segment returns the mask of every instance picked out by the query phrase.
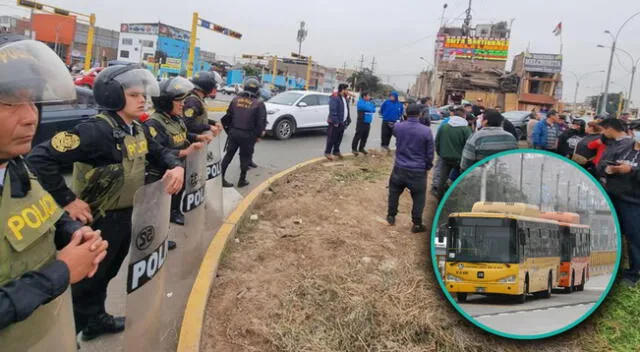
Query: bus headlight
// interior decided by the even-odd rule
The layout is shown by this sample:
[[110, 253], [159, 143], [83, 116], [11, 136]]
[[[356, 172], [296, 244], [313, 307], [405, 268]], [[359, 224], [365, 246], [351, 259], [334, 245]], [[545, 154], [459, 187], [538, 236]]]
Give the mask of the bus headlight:
[[514, 275], [498, 280], [498, 282], [503, 283], [511, 283], [515, 282], [516, 278], [516, 276], [512, 276]]
[[449, 281], [455, 282], [459, 281], [463, 281], [461, 279], [452, 275], [447, 275], [447, 276], [446, 280]]

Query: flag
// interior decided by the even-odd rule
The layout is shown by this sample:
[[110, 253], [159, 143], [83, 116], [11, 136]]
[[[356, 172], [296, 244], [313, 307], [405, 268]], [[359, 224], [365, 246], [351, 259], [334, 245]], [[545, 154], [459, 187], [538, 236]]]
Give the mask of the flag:
[[559, 22], [553, 31], [553, 33], [555, 36], [559, 36], [561, 34], [562, 30], [562, 22]]

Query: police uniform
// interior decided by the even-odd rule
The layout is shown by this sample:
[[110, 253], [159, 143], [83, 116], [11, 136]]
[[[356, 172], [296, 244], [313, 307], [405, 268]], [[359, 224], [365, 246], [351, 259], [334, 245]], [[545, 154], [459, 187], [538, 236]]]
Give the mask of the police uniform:
[[222, 161], [222, 166], [223, 182], [228, 188], [230, 184], [224, 178], [228, 166], [239, 149], [241, 174], [238, 186], [246, 185], [246, 175], [254, 151], [254, 147], [257, 140], [262, 134], [266, 126], [266, 108], [264, 102], [251, 93], [245, 91], [233, 99], [222, 122], [228, 135], [226, 153]]
[[[80, 223], [73, 220], [58, 206], [50, 194], [45, 191], [34, 176], [28, 170], [24, 161], [20, 158], [15, 158], [9, 162], [0, 186], [0, 220], [4, 227], [0, 244], [0, 346], [8, 351], [13, 350], [23, 350], [31, 345], [28, 339], [40, 338], [53, 328], [56, 322], [71, 324], [72, 321], [61, 322], [57, 310], [62, 304], [71, 304], [69, 295], [63, 295], [69, 286], [70, 274], [69, 269], [65, 263], [56, 259], [56, 248], [54, 241], [60, 249], [68, 244], [73, 233], [82, 227]], [[70, 336], [57, 336], [58, 347], [75, 348], [75, 337], [72, 329]]]
[[[64, 207], [77, 198], [81, 199], [90, 205], [94, 219], [93, 228], [101, 230], [103, 238], [109, 242], [109, 249], [106, 257], [99, 267], [93, 278], [83, 280], [72, 286], [76, 331], [84, 330], [83, 335], [90, 335], [93, 327], [114, 324], [104, 310], [108, 283], [118, 272], [122, 263], [128, 252], [131, 238], [131, 222], [133, 199], [136, 190], [145, 182], [145, 168], [147, 161], [170, 169], [182, 165], [175, 152], [161, 146], [150, 137], [137, 121], [128, 126], [116, 112], [104, 112], [76, 126], [71, 131], [58, 133], [49, 141], [35, 147], [27, 159], [36, 171], [44, 188], [49, 191], [57, 203]], [[61, 172], [62, 166], [74, 164], [73, 177], [73, 191], [67, 187]]]
[[183, 110], [184, 118], [184, 123], [189, 133], [201, 134], [210, 130], [210, 125], [215, 125], [217, 121], [208, 118], [208, 114], [206, 102], [200, 96], [193, 92], [184, 100], [184, 106]]
[[[169, 115], [156, 110], [145, 123], [151, 138], [160, 145], [177, 152], [186, 148], [192, 143], [197, 141], [197, 134], [189, 133], [182, 118]], [[147, 169], [147, 178], [146, 183], [151, 183], [161, 179], [166, 169], [154, 163], [150, 163]], [[172, 196], [171, 208], [173, 215], [180, 213], [180, 204], [184, 187], [180, 193]]]

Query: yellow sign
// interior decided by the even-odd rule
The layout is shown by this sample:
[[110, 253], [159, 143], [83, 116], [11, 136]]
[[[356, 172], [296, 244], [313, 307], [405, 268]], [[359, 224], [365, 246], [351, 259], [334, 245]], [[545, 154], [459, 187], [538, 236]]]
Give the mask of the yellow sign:
[[7, 224], [16, 239], [20, 241], [24, 238], [22, 231], [25, 225], [33, 229], [37, 229], [51, 217], [55, 213], [58, 208], [57, 204], [50, 194], [46, 194], [35, 203], [21, 210], [21, 212], [17, 215], [12, 216], [7, 220]]
[[500, 51], [505, 51], [509, 49], [509, 39], [476, 38], [472, 37], [447, 37], [444, 43], [444, 48], [467, 49], [491, 50]]

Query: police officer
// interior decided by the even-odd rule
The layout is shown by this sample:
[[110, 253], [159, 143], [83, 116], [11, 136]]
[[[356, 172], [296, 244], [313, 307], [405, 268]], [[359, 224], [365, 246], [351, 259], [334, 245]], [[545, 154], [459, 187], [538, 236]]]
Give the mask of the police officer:
[[[188, 132], [182, 117], [183, 109], [183, 104], [186, 98], [194, 88], [193, 84], [183, 77], [174, 77], [160, 83], [160, 96], [152, 98], [155, 111], [145, 123], [149, 130], [150, 136], [160, 145], [178, 152], [178, 156], [182, 159], [195, 151], [202, 149], [205, 143], [211, 142], [212, 137], [208, 134], [199, 134]], [[182, 191], [172, 197], [171, 206], [171, 221], [179, 225], [184, 225], [184, 215], [180, 209]], [[148, 183], [161, 179], [166, 169], [154, 164], [150, 164], [147, 171]], [[169, 249], [175, 248], [175, 241], [169, 241]]]
[[222, 120], [223, 125], [228, 134], [226, 153], [222, 161], [223, 187], [232, 187], [234, 186], [225, 179], [226, 170], [239, 148], [240, 150], [240, 164], [241, 172], [237, 187], [243, 187], [249, 184], [246, 180], [246, 176], [252, 157], [255, 145], [265, 133], [266, 121], [266, 108], [264, 103], [258, 96], [260, 85], [259, 81], [254, 78], [248, 78], [244, 84], [244, 91], [234, 98], [230, 104], [226, 114]]
[[218, 121], [209, 118], [206, 103], [203, 98], [213, 95], [217, 88], [218, 82], [215, 73], [203, 71], [195, 74], [190, 80], [194, 87], [190, 95], [184, 99], [184, 122], [189, 132], [199, 134], [211, 131], [217, 137], [222, 130], [222, 124]]
[[[168, 194], [175, 194], [181, 189], [184, 177], [184, 169], [177, 153], [156, 143], [136, 120], [145, 111], [146, 96], [157, 96], [159, 92], [158, 83], [150, 72], [137, 65], [116, 65], [107, 68], [98, 75], [94, 85], [94, 96], [101, 109], [99, 114], [69, 131], [57, 133], [52, 139], [35, 147], [28, 160], [37, 172], [40, 181], [53, 197], [73, 218], [86, 223], [93, 223], [94, 228], [102, 230], [102, 236], [110, 243], [110, 250], [93, 278], [84, 280], [72, 286], [76, 331], [82, 331], [82, 340], [90, 340], [103, 334], [121, 332], [124, 328], [124, 317], [116, 318], [106, 312], [105, 303], [108, 283], [117, 273], [128, 252], [131, 238], [132, 210], [135, 191], [145, 183], [145, 166], [147, 162], [162, 166], [169, 170], [163, 176]], [[61, 173], [61, 166], [73, 164], [73, 191], [67, 187]]]
[[[7, 351], [42, 351], [45, 347], [56, 351], [76, 349], [72, 320], [66, 321], [61, 317], [59, 308], [72, 304], [67, 289], [69, 285], [95, 273], [101, 260], [106, 256], [107, 242], [102, 240], [100, 233], [72, 219], [56, 204], [51, 195], [44, 190], [22, 157], [29, 152], [40, 120], [40, 102], [75, 100], [75, 89], [64, 64], [52, 50], [42, 43], [14, 34], [0, 34], [0, 221], [4, 226], [0, 236], [0, 346]], [[56, 245], [60, 250], [56, 254]]]

